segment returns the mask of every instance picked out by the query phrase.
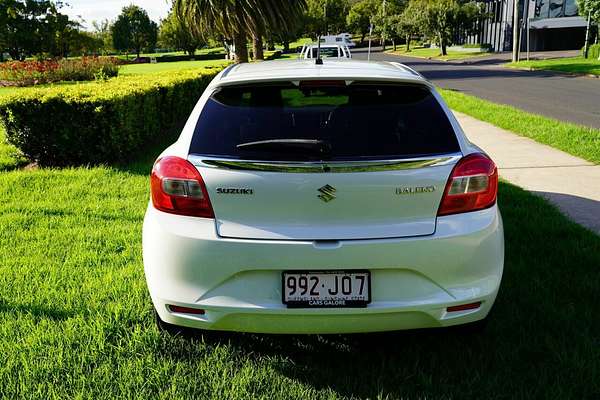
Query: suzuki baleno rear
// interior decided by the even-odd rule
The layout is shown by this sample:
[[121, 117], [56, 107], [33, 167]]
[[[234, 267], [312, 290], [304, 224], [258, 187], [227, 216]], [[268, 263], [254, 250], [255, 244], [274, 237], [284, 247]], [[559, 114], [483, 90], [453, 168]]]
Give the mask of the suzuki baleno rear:
[[346, 333], [448, 326], [484, 320], [493, 305], [501, 281], [504, 255], [502, 222], [496, 202], [498, 179], [495, 163], [466, 139], [455, 119], [432, 86], [419, 75], [401, 64], [325, 60], [322, 66], [306, 60], [269, 62], [232, 66], [218, 75], [204, 92], [177, 142], [164, 151], [153, 167], [151, 182], [152, 198], [145, 217], [143, 235], [145, 275], [160, 325], [219, 330], [273, 333]]

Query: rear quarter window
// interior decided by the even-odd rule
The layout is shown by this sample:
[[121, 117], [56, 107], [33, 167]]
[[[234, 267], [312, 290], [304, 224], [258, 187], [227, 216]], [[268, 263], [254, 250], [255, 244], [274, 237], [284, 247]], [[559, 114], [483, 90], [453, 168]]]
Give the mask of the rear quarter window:
[[[314, 82], [299, 84], [270, 84], [223, 87], [214, 92], [205, 105], [195, 128], [189, 153], [239, 159], [269, 161], [282, 160], [289, 161], [322, 160], [347, 161], [368, 159], [373, 160], [404, 158], [453, 153], [460, 150], [456, 135], [441, 106], [426, 86], [414, 84], [392, 84], [354, 83], [347, 86], [342, 82]], [[239, 146], [250, 142], [297, 140], [318, 141], [327, 145], [317, 151], [309, 148], [289, 146]]]

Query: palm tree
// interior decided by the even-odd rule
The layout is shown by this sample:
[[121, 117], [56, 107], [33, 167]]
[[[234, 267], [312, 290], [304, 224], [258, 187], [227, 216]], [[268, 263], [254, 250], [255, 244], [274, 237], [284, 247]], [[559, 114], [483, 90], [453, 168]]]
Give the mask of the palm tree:
[[[304, 0], [174, 0], [173, 6], [178, 15], [186, 20], [189, 26], [199, 34], [206, 34], [204, 30], [208, 29], [233, 41], [235, 48], [236, 62], [248, 62], [247, 42], [248, 36], [252, 36], [255, 49], [260, 46], [262, 51], [262, 35], [269, 29], [275, 29], [286, 28], [292, 24], [301, 16], [306, 4]], [[255, 57], [261, 53], [255, 50]]]

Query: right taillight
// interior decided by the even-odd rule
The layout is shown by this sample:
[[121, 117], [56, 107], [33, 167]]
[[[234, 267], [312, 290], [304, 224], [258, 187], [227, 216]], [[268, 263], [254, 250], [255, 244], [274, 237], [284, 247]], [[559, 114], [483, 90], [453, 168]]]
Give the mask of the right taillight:
[[155, 208], [164, 212], [181, 215], [209, 218], [214, 218], [212, 206], [203, 180], [197, 169], [188, 161], [178, 157], [168, 156], [158, 160], [154, 165], [151, 177], [151, 185], [152, 201]]
[[497, 167], [491, 159], [484, 155], [478, 153], [468, 155], [460, 160], [454, 168], [448, 180], [438, 213], [439, 216], [461, 213], [479, 210], [491, 207], [496, 203], [498, 183], [498, 176]]

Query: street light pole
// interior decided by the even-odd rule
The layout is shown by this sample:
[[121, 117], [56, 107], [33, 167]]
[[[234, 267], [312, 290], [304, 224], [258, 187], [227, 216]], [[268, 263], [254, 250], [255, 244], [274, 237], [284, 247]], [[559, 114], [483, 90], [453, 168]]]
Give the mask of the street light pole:
[[512, 62], [517, 62], [519, 57], [518, 55], [519, 51], [518, 44], [519, 46], [519, 32], [520, 28], [519, 19], [519, 6], [518, 8], [519, 0], [513, 0], [513, 41]]
[[383, 18], [382, 23], [383, 21], [382, 38], [382, 43], [383, 49], [381, 50], [385, 51], [386, 42], [385, 44], [386, 36], [386, 28], [387, 24], [386, 17], [386, 0], [383, 0], [382, 8], [383, 14]]
[[369, 30], [369, 38], [368, 55], [368, 61], [370, 61], [371, 53], [372, 34], [373, 29], [373, 25], [374, 24], [370, 23]]
[[325, 30], [325, 35], [328, 35], [328, 31], [327, 14], [327, 0], [324, 3], [324, 12]]
[[586, 32], [584, 54], [584, 58], [588, 59], [589, 45], [589, 35], [590, 31], [591, 15], [591, 11], [589, 11], [588, 14], [587, 24], [586, 28]]
[[527, 61], [529, 61], [530, 57], [530, 19], [528, 15], [527, 17]]

